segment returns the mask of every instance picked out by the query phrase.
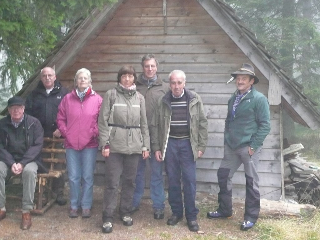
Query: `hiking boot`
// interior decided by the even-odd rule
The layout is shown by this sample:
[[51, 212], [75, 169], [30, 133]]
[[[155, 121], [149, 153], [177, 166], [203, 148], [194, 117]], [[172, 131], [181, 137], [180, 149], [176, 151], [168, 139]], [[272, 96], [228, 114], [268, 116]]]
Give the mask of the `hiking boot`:
[[215, 212], [207, 212], [207, 218], [211, 219], [224, 218], [229, 218], [232, 216], [230, 215], [231, 216], [226, 216], [217, 211], [213, 211]]
[[105, 233], [111, 233], [113, 229], [113, 226], [111, 222], [104, 222], [102, 228], [102, 232]]
[[245, 220], [241, 225], [240, 228], [240, 230], [245, 231], [246, 231], [252, 228], [255, 224], [255, 223], [248, 221]]
[[20, 227], [22, 230], [26, 230], [30, 229], [30, 228], [32, 224], [31, 219], [31, 215], [28, 211], [27, 213], [22, 213], [22, 219]]
[[69, 213], [69, 217], [72, 218], [77, 218], [78, 216], [78, 210], [76, 209], [70, 209]]
[[132, 226], [133, 224], [133, 219], [129, 216], [123, 216], [121, 219], [123, 223], [124, 226]]
[[190, 231], [195, 232], [199, 231], [199, 226], [196, 220], [192, 221], [187, 221], [187, 224]]
[[82, 218], [90, 218], [91, 216], [91, 210], [89, 209], [82, 209]]
[[179, 216], [173, 214], [167, 221], [167, 225], [171, 225], [171, 226], [175, 225], [180, 221], [182, 220], [182, 216], [179, 217]]
[[4, 219], [6, 216], [6, 211], [4, 211], [0, 210], [0, 221]]

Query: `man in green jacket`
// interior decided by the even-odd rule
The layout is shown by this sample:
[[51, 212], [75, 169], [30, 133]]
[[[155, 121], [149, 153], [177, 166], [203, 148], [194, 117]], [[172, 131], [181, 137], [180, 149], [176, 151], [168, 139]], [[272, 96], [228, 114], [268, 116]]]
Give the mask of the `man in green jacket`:
[[[168, 225], [175, 225], [183, 218], [183, 208], [185, 208], [185, 215], [189, 230], [195, 232], [199, 230], [199, 226], [197, 222], [197, 215], [199, 211], [195, 206], [196, 186], [196, 164], [195, 160], [203, 155], [206, 147], [208, 137], [207, 128], [208, 123], [204, 111], [203, 105], [200, 96], [196, 93], [185, 88], [186, 76], [184, 72], [180, 70], [174, 70], [169, 75], [170, 87], [170, 91], [160, 99], [159, 106], [156, 110], [151, 126], [151, 142], [152, 148], [155, 152], [155, 156], [158, 161], [165, 160], [165, 167], [168, 179], [168, 200], [172, 211], [172, 215], [167, 222]], [[183, 185], [184, 205], [182, 201], [181, 181]]]
[[253, 65], [245, 63], [242, 67], [235, 72], [231, 74], [232, 77], [229, 82], [235, 78], [237, 89], [228, 102], [228, 112], [225, 124], [225, 131], [224, 135], [225, 139], [224, 156], [217, 174], [220, 191], [218, 195], [219, 208], [216, 211], [207, 213], [207, 217], [211, 219], [231, 217], [232, 213], [232, 178], [234, 174], [243, 162], [245, 171], [246, 183], [246, 194], [244, 220], [240, 227], [241, 230], [247, 230], [253, 227], [258, 218], [260, 207], [259, 178], [257, 171], [261, 149], [264, 141], [270, 130], [270, 114], [269, 105], [266, 97], [252, 86], [260, 81], [256, 75], [255, 76]]

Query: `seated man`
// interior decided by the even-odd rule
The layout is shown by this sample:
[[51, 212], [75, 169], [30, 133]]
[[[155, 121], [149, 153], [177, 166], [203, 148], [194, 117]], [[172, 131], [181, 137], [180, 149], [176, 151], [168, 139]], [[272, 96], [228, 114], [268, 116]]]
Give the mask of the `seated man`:
[[22, 215], [21, 230], [28, 230], [31, 226], [31, 217], [30, 212], [34, 207], [34, 196], [37, 176], [38, 164], [41, 166], [41, 160], [40, 155], [43, 144], [43, 129], [40, 122], [35, 118], [24, 113], [25, 106], [25, 102], [21, 97], [15, 96], [8, 100], [8, 107], [9, 115], [6, 117], [0, 120], [0, 203], [0, 221], [6, 217], [6, 212], [5, 203], [6, 199], [5, 194], [5, 181], [7, 177], [13, 174], [22, 176], [23, 188], [22, 211]]

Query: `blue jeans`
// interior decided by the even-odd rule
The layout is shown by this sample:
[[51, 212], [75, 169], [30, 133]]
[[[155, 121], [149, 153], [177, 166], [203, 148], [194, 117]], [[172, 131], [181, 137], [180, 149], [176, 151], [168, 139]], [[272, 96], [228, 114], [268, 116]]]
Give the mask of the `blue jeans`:
[[173, 214], [179, 217], [183, 217], [183, 207], [181, 187], [181, 178], [183, 185], [185, 216], [188, 221], [192, 221], [197, 220], [197, 215], [199, 211], [195, 206], [196, 188], [196, 162], [194, 161], [194, 157], [191, 146], [190, 139], [179, 139], [169, 138], [165, 158], [166, 173], [167, 173], [169, 185], [168, 190], [168, 200]]
[[[152, 206], [154, 210], [159, 209], [164, 209], [165, 205], [164, 203], [165, 199], [164, 187], [162, 170], [163, 168], [163, 162], [158, 162], [155, 157], [153, 152], [151, 153], [151, 157], [149, 161], [151, 170], [150, 189], [150, 193], [153, 204]], [[133, 198], [133, 204], [132, 202], [133, 207], [139, 207], [142, 198], [144, 193], [145, 183], [145, 177], [146, 161], [141, 157], [139, 161], [135, 182], [136, 186]]]
[[77, 209], [80, 207], [83, 209], [91, 209], [92, 205], [93, 195], [94, 173], [97, 153], [98, 148], [86, 148], [82, 150], [66, 149], [66, 154], [68, 175], [69, 179], [70, 191], [70, 205], [71, 209]]

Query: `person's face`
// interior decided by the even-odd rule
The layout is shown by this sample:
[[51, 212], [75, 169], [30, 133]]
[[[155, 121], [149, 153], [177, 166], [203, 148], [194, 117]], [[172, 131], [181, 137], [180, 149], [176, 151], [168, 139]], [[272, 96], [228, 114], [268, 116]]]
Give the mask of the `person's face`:
[[48, 68], [44, 68], [41, 73], [40, 76], [41, 76], [41, 80], [43, 84], [46, 89], [52, 89], [54, 87], [54, 83], [56, 79], [56, 76], [53, 70], [54, 69]]
[[185, 86], [185, 80], [182, 75], [183, 74], [177, 73], [176, 74], [172, 74], [170, 78], [170, 88], [172, 92], [172, 94], [176, 97], [180, 97], [182, 93]]
[[22, 105], [13, 105], [8, 108], [9, 113], [11, 117], [14, 122], [18, 122], [22, 119], [24, 112], [25, 107]]
[[85, 73], [84, 72], [80, 73], [77, 77], [77, 86], [78, 88], [81, 92], [84, 91], [88, 86], [89, 88], [90, 82], [88, 75]]
[[126, 88], [128, 88], [132, 86], [134, 82], [134, 75], [132, 74], [124, 74], [122, 75], [121, 76], [120, 83]]
[[236, 84], [238, 91], [242, 94], [249, 90], [254, 82], [254, 77], [253, 79], [250, 75], [238, 74], [236, 77]]
[[146, 60], [144, 61], [143, 66], [143, 72], [145, 77], [151, 79], [149, 78], [153, 78], [156, 75], [157, 71], [157, 65], [155, 59], [151, 58], [153, 59]]

